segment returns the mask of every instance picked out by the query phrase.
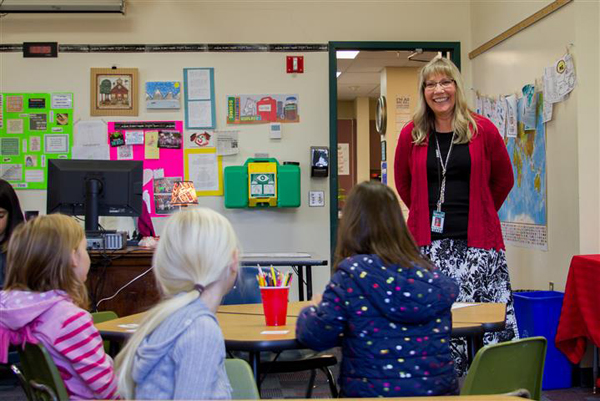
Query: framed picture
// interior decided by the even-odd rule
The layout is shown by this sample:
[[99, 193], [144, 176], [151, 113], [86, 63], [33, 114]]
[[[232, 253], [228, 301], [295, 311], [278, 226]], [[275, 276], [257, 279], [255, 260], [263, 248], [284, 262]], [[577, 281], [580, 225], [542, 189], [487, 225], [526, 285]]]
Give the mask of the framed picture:
[[91, 68], [91, 103], [90, 114], [94, 116], [138, 116], [138, 70], [135, 68], [120, 68], [116, 69], [108, 68]]

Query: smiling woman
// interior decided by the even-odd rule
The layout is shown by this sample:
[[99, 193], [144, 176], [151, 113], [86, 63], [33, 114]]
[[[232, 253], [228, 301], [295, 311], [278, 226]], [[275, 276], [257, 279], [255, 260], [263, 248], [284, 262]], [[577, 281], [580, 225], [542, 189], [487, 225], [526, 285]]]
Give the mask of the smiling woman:
[[[419, 75], [419, 98], [412, 122], [401, 131], [397, 147], [394, 167], [396, 187], [402, 199], [409, 209], [408, 226], [421, 249], [441, 271], [455, 280], [461, 286], [457, 302], [498, 302], [507, 304], [507, 322], [505, 331], [486, 338], [486, 343], [509, 340], [517, 336], [511, 289], [499, 219], [497, 213], [513, 185], [513, 171], [503, 140], [495, 126], [485, 117], [475, 114], [467, 105], [462, 78], [456, 66], [448, 59], [436, 58], [423, 67]], [[464, 342], [452, 341], [452, 350], [458, 372], [463, 375], [467, 368]]]
[[7, 181], [0, 179], [0, 289], [3, 287], [5, 272], [7, 245], [13, 230], [19, 224], [24, 221], [23, 214], [16, 194], [12, 186]]

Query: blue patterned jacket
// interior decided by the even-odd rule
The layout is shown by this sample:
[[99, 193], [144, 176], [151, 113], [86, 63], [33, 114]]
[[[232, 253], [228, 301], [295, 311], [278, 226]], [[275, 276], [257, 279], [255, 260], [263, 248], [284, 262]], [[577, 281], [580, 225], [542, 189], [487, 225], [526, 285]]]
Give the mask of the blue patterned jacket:
[[377, 255], [356, 255], [342, 261], [325, 290], [320, 305], [305, 308], [298, 318], [296, 332], [298, 340], [308, 347], [318, 351], [341, 345], [343, 355], [339, 383], [345, 397], [393, 397], [438, 395], [455, 393], [458, 386], [449, 344], [452, 327], [451, 316], [451, 306], [458, 293], [458, 287], [451, 279], [436, 271], [431, 271], [418, 267], [407, 268], [396, 265], [386, 266]]

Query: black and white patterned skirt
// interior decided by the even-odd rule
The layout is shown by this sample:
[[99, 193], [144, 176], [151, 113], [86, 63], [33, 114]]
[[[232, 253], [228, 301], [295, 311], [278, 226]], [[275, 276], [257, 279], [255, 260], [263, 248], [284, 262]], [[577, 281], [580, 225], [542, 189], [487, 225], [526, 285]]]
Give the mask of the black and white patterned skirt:
[[[455, 280], [460, 289], [457, 302], [494, 302], [507, 304], [506, 319], [506, 329], [500, 332], [492, 333], [486, 333], [484, 337], [484, 344], [488, 344], [512, 340], [518, 338], [518, 333], [514, 309], [512, 293], [506, 259], [505, 251], [487, 250], [467, 246], [467, 240], [447, 239], [433, 241], [431, 245], [422, 247], [422, 252], [446, 275]], [[465, 375], [468, 368], [466, 354], [466, 341], [462, 339], [452, 339], [452, 350], [457, 371], [460, 376]]]

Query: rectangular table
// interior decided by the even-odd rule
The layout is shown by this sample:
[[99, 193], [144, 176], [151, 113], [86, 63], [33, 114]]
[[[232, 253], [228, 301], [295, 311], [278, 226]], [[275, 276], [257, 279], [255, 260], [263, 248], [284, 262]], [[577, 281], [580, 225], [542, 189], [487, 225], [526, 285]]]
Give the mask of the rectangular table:
[[[296, 340], [295, 331], [297, 317], [302, 308], [310, 304], [309, 301], [289, 303], [286, 326], [266, 327], [261, 304], [229, 305], [219, 307], [217, 317], [225, 339], [226, 348], [231, 351], [248, 351], [251, 364], [258, 384], [260, 352], [264, 351], [277, 352], [293, 349], [301, 349], [306, 348]], [[505, 304], [475, 304], [468, 307], [453, 310], [453, 316], [452, 337], [466, 337], [469, 342], [470, 357], [481, 345], [484, 332], [504, 329], [505, 313]], [[137, 324], [142, 320], [144, 313], [134, 315], [98, 324], [96, 326], [103, 338], [114, 341], [124, 341], [135, 330], [126, 325]]]

